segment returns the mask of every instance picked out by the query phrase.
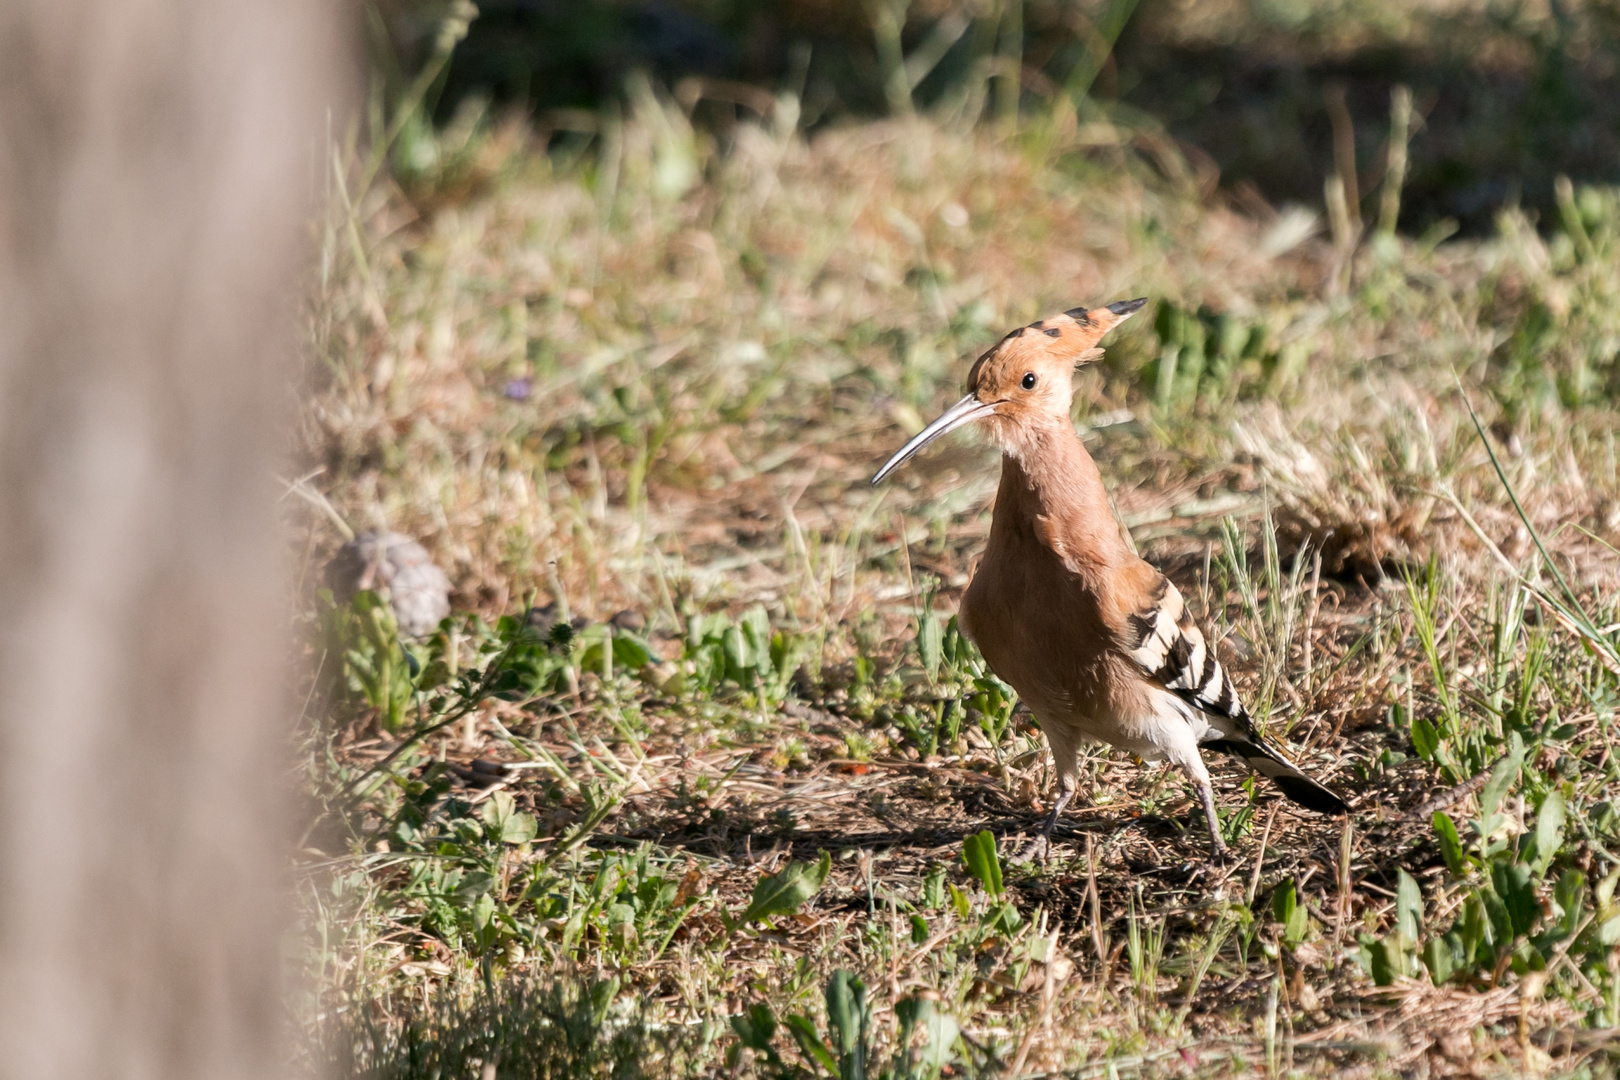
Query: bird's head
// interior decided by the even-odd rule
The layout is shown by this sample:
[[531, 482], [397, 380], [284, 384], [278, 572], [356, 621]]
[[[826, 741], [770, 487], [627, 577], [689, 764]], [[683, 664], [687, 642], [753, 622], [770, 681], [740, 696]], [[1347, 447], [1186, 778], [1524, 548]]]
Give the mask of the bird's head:
[[995, 438], [1005, 449], [1019, 444], [1020, 434], [1045, 419], [1067, 419], [1072, 402], [1072, 370], [1101, 356], [1097, 343], [1107, 333], [1141, 308], [1147, 300], [1140, 298], [1091, 309], [1077, 308], [1012, 331], [976, 361], [967, 379], [967, 395], [944, 412], [896, 453], [873, 477], [873, 484], [881, 481], [924, 446], [951, 430], [981, 420], [987, 421]]

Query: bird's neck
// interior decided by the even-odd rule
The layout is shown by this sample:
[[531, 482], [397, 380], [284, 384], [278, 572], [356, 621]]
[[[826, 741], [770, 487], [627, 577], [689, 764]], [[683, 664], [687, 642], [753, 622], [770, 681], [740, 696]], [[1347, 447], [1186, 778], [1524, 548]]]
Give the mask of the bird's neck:
[[992, 541], [1013, 544], [1037, 543], [1051, 550], [1071, 569], [1082, 572], [1104, 569], [1132, 557], [1110, 504], [1097, 466], [1065, 416], [1025, 427], [1016, 443], [1004, 445], [1002, 471], [992, 525]]

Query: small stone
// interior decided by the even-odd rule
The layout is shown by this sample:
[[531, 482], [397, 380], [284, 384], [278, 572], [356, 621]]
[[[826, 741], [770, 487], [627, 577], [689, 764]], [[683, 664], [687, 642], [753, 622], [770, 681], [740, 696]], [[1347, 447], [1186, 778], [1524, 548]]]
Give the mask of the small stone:
[[450, 581], [420, 544], [401, 534], [389, 531], [372, 531], [360, 534], [340, 549], [326, 566], [325, 577], [337, 601], [347, 604], [361, 590], [375, 591], [390, 604], [403, 636], [416, 638], [431, 634], [450, 612]]
[[642, 614], [629, 608], [618, 612], [610, 618], [610, 623], [615, 629], [628, 632], [638, 632], [645, 629], [646, 621]]

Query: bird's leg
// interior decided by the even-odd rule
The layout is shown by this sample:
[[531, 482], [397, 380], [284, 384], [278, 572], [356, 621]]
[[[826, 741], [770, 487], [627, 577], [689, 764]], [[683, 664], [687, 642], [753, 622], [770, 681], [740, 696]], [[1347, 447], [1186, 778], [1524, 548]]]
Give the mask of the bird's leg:
[[1222, 838], [1211, 785], [1207, 776], [1194, 776], [1209, 833], [1212, 850], [1212, 860], [1218, 863], [1226, 863], [1229, 858], [1229, 852]]
[[1044, 862], [1050, 850], [1050, 837], [1055, 828], [1061, 813], [1075, 795], [1075, 788], [1068, 783], [1060, 783], [1059, 793], [1035, 840], [1020, 853], [1019, 861], [1033, 861], [1038, 859]]

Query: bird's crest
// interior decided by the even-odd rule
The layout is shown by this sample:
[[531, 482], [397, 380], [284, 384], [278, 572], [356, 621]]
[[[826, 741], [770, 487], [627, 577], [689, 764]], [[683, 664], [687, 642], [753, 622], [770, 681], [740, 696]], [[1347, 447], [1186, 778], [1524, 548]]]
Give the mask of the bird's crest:
[[1107, 333], [1141, 308], [1146, 302], [1145, 297], [1091, 309], [1078, 307], [1013, 330], [978, 358], [970, 372], [967, 385], [971, 393], [977, 386], [987, 364], [1005, 362], [1014, 366], [1025, 363], [1050, 367], [1063, 362], [1078, 366], [1098, 360], [1104, 354], [1097, 344]]

